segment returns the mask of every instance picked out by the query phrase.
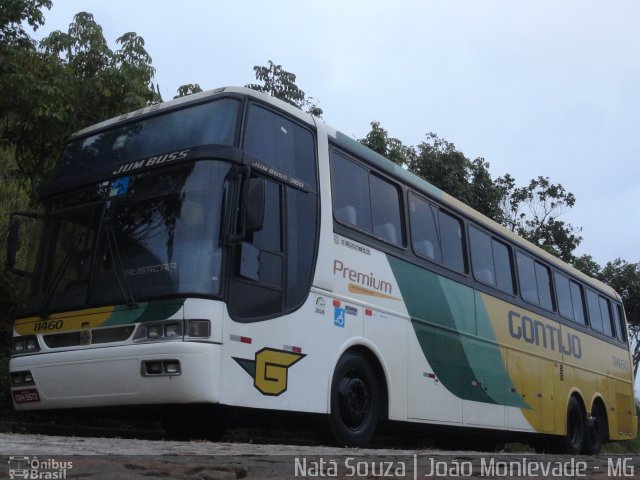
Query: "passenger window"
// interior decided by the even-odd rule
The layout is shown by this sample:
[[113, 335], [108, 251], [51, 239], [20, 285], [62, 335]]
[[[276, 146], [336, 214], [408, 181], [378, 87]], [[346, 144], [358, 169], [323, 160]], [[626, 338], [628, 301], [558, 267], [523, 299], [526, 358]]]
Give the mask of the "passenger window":
[[610, 301], [600, 295], [599, 299], [601, 315], [603, 323], [603, 331], [606, 336], [614, 337], [615, 328], [612, 324], [612, 319], [610, 305]]
[[412, 246], [416, 254], [421, 257], [441, 262], [442, 260], [438, 230], [438, 224], [437, 219], [438, 211], [436, 207], [412, 194], [409, 197], [409, 204]]
[[496, 284], [491, 241], [491, 237], [472, 226], [469, 230], [469, 241], [471, 253], [471, 261], [473, 274], [477, 281], [490, 285], [495, 286]]
[[397, 245], [404, 245], [403, 231], [401, 217], [401, 211], [400, 196], [398, 188], [391, 183], [382, 179], [375, 175], [370, 175], [371, 199], [371, 207], [373, 227], [373, 234], [377, 237], [387, 242]]
[[571, 294], [570, 282], [567, 277], [556, 272], [554, 272], [554, 276], [556, 291], [556, 295], [558, 304], [558, 308], [560, 315], [569, 320], [575, 320], [573, 305]]
[[626, 343], [627, 341], [626, 331], [626, 327], [624, 317], [621, 306], [619, 304], [615, 304], [613, 310], [615, 321], [617, 328], [617, 338], [622, 341]]
[[539, 304], [537, 288], [536, 274], [533, 259], [518, 251], [517, 255], [518, 277], [519, 278], [521, 295], [524, 300], [534, 304]]
[[336, 220], [363, 230], [388, 243], [400, 246], [404, 245], [403, 210], [401, 202], [401, 190], [394, 184], [372, 173], [339, 153], [332, 151], [331, 156], [331, 168], [333, 207]]
[[440, 210], [439, 220], [441, 235], [442, 252], [444, 265], [458, 272], [465, 273], [466, 269], [461, 221], [455, 217]]
[[590, 323], [592, 328], [596, 331], [603, 332], [604, 330], [598, 295], [594, 292], [590, 290], [587, 290], [587, 303]]
[[332, 151], [331, 163], [332, 192], [334, 213], [336, 219], [341, 222], [371, 232], [371, 215], [369, 193], [369, 176], [368, 171], [337, 153]]
[[495, 271], [497, 288], [507, 293], [514, 294], [515, 292], [514, 288], [513, 275], [511, 248], [495, 239], [492, 239], [492, 245], [494, 260]]
[[584, 296], [582, 287], [577, 283], [573, 281], [570, 281], [571, 296], [575, 321], [580, 324], [587, 325], [587, 322], [584, 307]]
[[550, 311], [554, 310], [551, 288], [551, 280], [549, 268], [536, 261], [535, 266], [536, 279], [539, 301], [540, 306]]

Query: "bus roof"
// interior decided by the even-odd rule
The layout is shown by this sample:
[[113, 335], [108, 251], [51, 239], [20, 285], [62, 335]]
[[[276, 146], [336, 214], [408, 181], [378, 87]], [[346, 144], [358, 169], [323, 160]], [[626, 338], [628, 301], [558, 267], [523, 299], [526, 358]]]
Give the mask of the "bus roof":
[[221, 94], [235, 93], [254, 97], [273, 105], [304, 122], [313, 125], [314, 123], [313, 117], [300, 109], [284, 101], [275, 98], [269, 95], [244, 87], [239, 87], [227, 86], [182, 97], [158, 104], [152, 105], [132, 112], [126, 113], [84, 128], [72, 134], [68, 140], [72, 140], [109, 128], [160, 112], [179, 108], [192, 104], [200, 103]]

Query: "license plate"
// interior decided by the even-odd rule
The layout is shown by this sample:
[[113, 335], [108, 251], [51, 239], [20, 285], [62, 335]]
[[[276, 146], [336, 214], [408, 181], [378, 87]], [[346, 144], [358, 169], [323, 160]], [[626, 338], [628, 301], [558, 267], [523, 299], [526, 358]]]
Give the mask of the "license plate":
[[13, 398], [15, 403], [18, 404], [26, 403], [39, 402], [40, 398], [37, 389], [24, 389], [20, 390], [12, 391]]

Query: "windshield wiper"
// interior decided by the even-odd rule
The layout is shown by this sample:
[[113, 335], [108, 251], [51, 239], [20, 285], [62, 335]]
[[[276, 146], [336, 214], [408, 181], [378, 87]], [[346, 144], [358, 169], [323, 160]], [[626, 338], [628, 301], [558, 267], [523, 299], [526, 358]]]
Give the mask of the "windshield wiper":
[[139, 305], [134, 296], [128, 280], [126, 276], [119, 246], [118, 245], [116, 235], [112, 225], [111, 225], [109, 220], [105, 225], [105, 238], [107, 247], [110, 255], [114, 262], [114, 272], [116, 280], [121, 292], [127, 303], [131, 308], [135, 308]]

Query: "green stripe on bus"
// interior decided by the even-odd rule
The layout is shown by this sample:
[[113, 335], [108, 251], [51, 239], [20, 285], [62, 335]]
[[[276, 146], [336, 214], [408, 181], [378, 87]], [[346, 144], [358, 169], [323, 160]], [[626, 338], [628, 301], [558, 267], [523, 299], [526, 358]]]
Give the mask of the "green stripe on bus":
[[120, 306], [116, 307], [109, 317], [102, 326], [110, 326], [127, 324], [147, 321], [164, 320], [169, 318], [179, 311], [184, 303], [184, 299], [181, 300], [174, 299], [169, 300], [145, 303], [140, 304], [139, 308], [132, 308], [125, 306]]
[[[387, 255], [388, 260], [398, 284], [423, 354], [440, 381], [451, 393], [460, 398], [479, 402], [529, 408], [520, 397], [510, 394], [511, 384], [500, 348], [496, 343], [488, 313], [480, 297], [476, 296], [473, 289], [412, 264]], [[484, 332], [491, 329], [491, 338], [477, 337], [478, 329]]]

